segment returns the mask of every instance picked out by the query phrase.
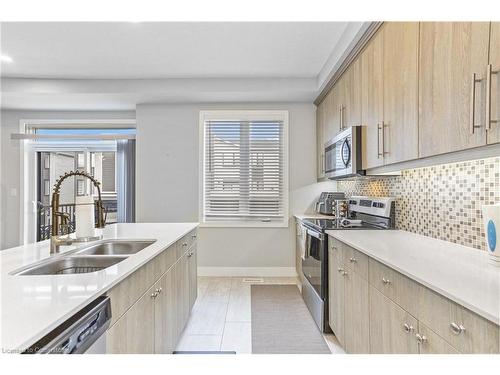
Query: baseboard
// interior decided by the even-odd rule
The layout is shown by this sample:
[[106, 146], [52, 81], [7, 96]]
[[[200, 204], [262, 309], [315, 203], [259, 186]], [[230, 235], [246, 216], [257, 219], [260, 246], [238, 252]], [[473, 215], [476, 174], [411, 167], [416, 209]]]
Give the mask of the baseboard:
[[243, 277], [247, 276], [256, 277], [296, 277], [297, 275], [295, 267], [198, 267], [198, 276], [211, 276], [234, 277]]

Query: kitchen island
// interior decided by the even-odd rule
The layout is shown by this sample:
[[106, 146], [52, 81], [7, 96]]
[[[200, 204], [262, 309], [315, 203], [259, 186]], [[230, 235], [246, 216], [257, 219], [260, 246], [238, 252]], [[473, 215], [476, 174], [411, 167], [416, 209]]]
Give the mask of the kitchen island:
[[[1, 278], [1, 317], [2, 321], [1, 344], [2, 352], [19, 352], [27, 348], [88, 304], [100, 296], [107, 295], [111, 296], [112, 319], [108, 334], [108, 352], [158, 352], [170, 352], [187, 319], [196, 295], [196, 255], [196, 233], [197, 223], [133, 223], [110, 225], [102, 230], [103, 240], [155, 240], [155, 242], [120, 262], [97, 272], [74, 274], [52, 275], [13, 275], [16, 271], [34, 263], [51, 258], [49, 240], [0, 251]], [[177, 311], [173, 315], [179, 318], [173, 323], [176, 332], [171, 336], [172, 327], [168, 321], [165, 327], [169, 345], [162, 343], [165, 339], [156, 325], [148, 318], [155, 319], [154, 315], [142, 317], [148, 325], [152, 325], [151, 344], [148, 336], [144, 336], [144, 344], [140, 351], [127, 345], [125, 338], [119, 336], [126, 324], [127, 314], [133, 310], [151, 288], [160, 289], [155, 284], [161, 281], [167, 283], [174, 293], [164, 293], [169, 299], [158, 299], [152, 309], [162, 313], [161, 307], [174, 306]], [[89, 245], [79, 244], [75, 246], [63, 247], [57, 257]], [[121, 346], [117, 345], [119, 339]], [[155, 348], [157, 342], [160, 346]]]

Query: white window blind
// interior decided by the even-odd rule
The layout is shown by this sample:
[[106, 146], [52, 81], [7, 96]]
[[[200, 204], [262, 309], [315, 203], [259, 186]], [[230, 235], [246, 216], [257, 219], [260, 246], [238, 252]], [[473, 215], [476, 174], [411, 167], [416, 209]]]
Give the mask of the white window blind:
[[204, 145], [203, 218], [204, 222], [236, 221], [257, 222], [283, 222], [285, 217], [285, 171], [284, 122], [280, 120], [259, 120], [254, 121], [248, 120], [205, 120], [203, 124], [204, 128]]

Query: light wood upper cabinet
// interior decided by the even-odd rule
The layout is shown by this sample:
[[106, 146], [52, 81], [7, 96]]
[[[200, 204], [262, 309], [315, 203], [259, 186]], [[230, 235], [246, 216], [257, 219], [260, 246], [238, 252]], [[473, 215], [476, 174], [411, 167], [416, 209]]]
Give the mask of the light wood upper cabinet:
[[361, 125], [361, 111], [362, 105], [361, 100], [361, 92], [362, 74], [361, 61], [359, 58], [354, 61], [343, 75], [341, 88], [342, 92], [341, 98], [342, 98], [340, 105], [342, 112], [342, 130], [352, 126], [357, 126]]
[[[486, 68], [488, 60], [489, 23], [465, 22], [422, 22], [420, 28], [420, 38], [419, 113], [419, 156], [424, 157], [486, 145], [484, 105], [484, 88]], [[473, 82], [473, 74], [482, 81]], [[475, 114], [472, 124], [472, 108]], [[473, 104], [473, 91], [476, 98]]]
[[338, 91], [334, 87], [324, 99], [325, 105], [325, 116], [324, 125], [323, 144], [329, 140], [333, 137], [338, 133], [338, 103]]
[[361, 124], [363, 125], [362, 142], [362, 158], [362, 168], [367, 169], [382, 166], [384, 162], [383, 152], [381, 146], [383, 141], [382, 137], [383, 109], [383, 32], [378, 32], [373, 38], [363, 52], [360, 58], [361, 62], [361, 91], [362, 107]]
[[491, 69], [492, 73], [491, 76], [491, 88], [489, 101], [490, 103], [490, 117], [491, 121], [488, 128], [487, 143], [491, 144], [500, 142], [500, 22], [491, 22], [490, 39], [490, 46], [489, 50]]
[[413, 22], [388, 22], [383, 25], [383, 81], [383, 109], [384, 117], [383, 130], [384, 138], [383, 149], [386, 165], [418, 158], [418, 57], [419, 35], [419, 23]]
[[326, 103], [324, 99], [316, 108], [316, 137], [317, 145], [316, 143], [317, 151], [317, 179], [320, 180], [325, 178], [324, 140], [324, 127], [325, 119]]

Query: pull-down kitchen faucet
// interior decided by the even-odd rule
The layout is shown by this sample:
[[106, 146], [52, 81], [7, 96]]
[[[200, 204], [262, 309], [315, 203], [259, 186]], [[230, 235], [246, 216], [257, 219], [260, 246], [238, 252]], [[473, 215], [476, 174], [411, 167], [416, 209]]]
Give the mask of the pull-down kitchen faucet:
[[50, 253], [53, 254], [58, 253], [60, 245], [70, 245], [74, 242], [78, 242], [78, 239], [73, 239], [69, 237], [69, 230], [66, 237], [64, 235], [59, 235], [59, 227], [64, 225], [67, 229], [70, 218], [69, 214], [59, 211], [59, 206], [60, 190], [62, 182], [69, 177], [74, 176], [81, 176], [90, 179], [97, 189], [98, 195], [97, 208], [98, 212], [97, 219], [96, 228], [104, 228], [105, 224], [104, 214], [104, 210], [101, 195], [100, 182], [96, 180], [93, 176], [83, 171], [70, 171], [61, 176], [55, 183], [52, 196], [51, 207], [51, 219], [52, 223], [50, 243]]

